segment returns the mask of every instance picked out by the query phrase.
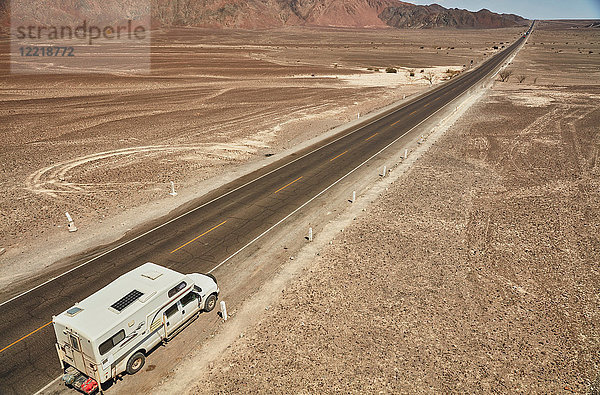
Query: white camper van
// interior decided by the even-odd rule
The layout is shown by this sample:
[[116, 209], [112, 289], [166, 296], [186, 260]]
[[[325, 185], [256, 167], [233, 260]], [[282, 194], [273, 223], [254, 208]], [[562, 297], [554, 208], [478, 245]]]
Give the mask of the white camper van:
[[66, 383], [87, 393], [95, 392], [101, 383], [108, 381], [123, 372], [134, 374], [144, 366], [146, 354], [157, 344], [173, 336], [202, 311], [212, 311], [216, 305], [219, 290], [214, 277], [197, 273], [185, 275], [152, 263], [146, 263], [124, 275], [59, 315], [53, 317], [53, 324], [57, 340], [56, 347], [65, 374], [63, 378]]

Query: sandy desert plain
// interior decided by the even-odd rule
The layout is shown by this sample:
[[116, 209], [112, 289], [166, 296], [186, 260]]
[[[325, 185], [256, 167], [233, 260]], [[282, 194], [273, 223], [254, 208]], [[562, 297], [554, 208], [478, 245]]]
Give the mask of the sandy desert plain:
[[[387, 393], [504, 392], [550, 393], [598, 391], [599, 361], [599, 318], [600, 203], [599, 152], [600, 44], [597, 31], [542, 22], [509, 68], [515, 72], [508, 82], [495, 82], [482, 100], [477, 103], [381, 197], [311, 260], [301, 278], [289, 283], [256, 324], [232, 323], [239, 331], [223, 355], [205, 356], [190, 334], [181, 333], [186, 340], [171, 348], [185, 369], [148, 369], [118, 385], [125, 392], [143, 380], [147, 392], [236, 393], [380, 392]], [[193, 196], [197, 185], [271, 153], [280, 152], [365, 113], [427, 88], [419, 73], [432, 67], [441, 81], [446, 71], [485, 59], [493, 45], [513, 40], [522, 29], [472, 31], [293, 29], [267, 31], [258, 36], [252, 32], [181, 29], [157, 33], [153, 45], [153, 73], [148, 76], [3, 76], [0, 80], [2, 158], [0, 243], [7, 250], [0, 258], [2, 285], [34, 272], [76, 248], [75, 240], [93, 239], [100, 232], [108, 240], [119, 237], [126, 228], [155, 215], [155, 203], [168, 201], [168, 180], [175, 179], [182, 195]], [[80, 232], [68, 235], [63, 217], [66, 210], [75, 215]], [[54, 251], [36, 267], [32, 248]], [[397, 75], [366, 70], [367, 68], [401, 67]], [[416, 69], [416, 77], [408, 78], [408, 69]]]

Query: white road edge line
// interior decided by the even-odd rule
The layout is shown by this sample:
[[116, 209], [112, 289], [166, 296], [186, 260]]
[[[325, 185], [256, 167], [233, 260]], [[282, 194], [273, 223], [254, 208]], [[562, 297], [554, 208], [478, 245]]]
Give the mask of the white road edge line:
[[[458, 96], [431, 114], [416, 125], [384, 147], [379, 151], [370, 157], [346, 174], [303, 204], [285, 217], [269, 228], [227, 258], [216, 266], [211, 269], [208, 273], [211, 273], [218, 268], [234, 257], [242, 251], [261, 238], [273, 229], [285, 221], [290, 217], [317, 198], [368, 162], [377, 156], [413, 130], [418, 127], [453, 102], [468, 92], [468, 89]], [[494, 70], [492, 69], [474, 84], [474, 85], [487, 79]], [[521, 48], [517, 46], [512, 54], [514, 58]], [[499, 64], [497, 72], [503, 67], [503, 63]], [[391, 116], [395, 111], [390, 114]]]
[[[0, 307], [17, 299], [45, 285], [106, 255], [157, 230], [177, 220], [214, 202], [265, 177], [285, 167], [334, 143], [363, 129], [368, 126], [402, 110], [411, 102], [401, 107], [382, 117], [379, 117], [351, 132], [344, 134], [328, 143], [315, 149], [256, 178], [232, 190], [178, 216], [146, 232], [111, 249], [56, 276], [1, 303]], [[418, 99], [420, 100], [428, 96], [428, 95]]]
[[245, 245], [209, 271], [208, 273], [211, 273], [218, 268], [265, 235], [273, 229], [285, 221], [304, 207], [320, 196], [354, 172], [384, 151], [399, 140], [436, 114], [447, 106], [447, 103], [446, 105], [437, 110], [433, 113], [403, 134], [395, 139], [390, 143], [374, 154], [349, 172], [340, 178], [323, 190], [300, 206], [285, 217], [269, 228]]
[[41, 394], [43, 391], [47, 389], [58, 381], [62, 378], [62, 374], [61, 376], [58, 376], [57, 378], [50, 382], [45, 386], [39, 390], [33, 395], [36, 395]]

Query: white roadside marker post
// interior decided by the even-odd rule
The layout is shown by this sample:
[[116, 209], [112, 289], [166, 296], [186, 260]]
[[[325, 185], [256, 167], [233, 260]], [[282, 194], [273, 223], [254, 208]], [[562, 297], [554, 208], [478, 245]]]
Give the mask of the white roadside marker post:
[[68, 212], [65, 213], [68, 221], [68, 228], [69, 232], [75, 232], [78, 230], [74, 223], [74, 222], [72, 218]]
[[408, 149], [405, 149], [404, 158], [405, 159], [409, 158], [408, 157]]
[[383, 169], [382, 177], [385, 177], [387, 173], [387, 166], [384, 166]]
[[356, 191], [353, 191], [351, 203], [354, 203], [356, 200]]
[[171, 192], [168, 194], [172, 196], [177, 196], [177, 192], [175, 190], [174, 183], [175, 182], [171, 181], [170, 180]]
[[225, 322], [228, 318], [227, 311], [225, 301], [220, 301], [220, 304], [221, 316]]
[[313, 231], [312, 227], [309, 227], [308, 236], [308, 241], [311, 242], [313, 241]]
[[360, 111], [357, 115], [357, 119], [361, 118], [360, 117]]

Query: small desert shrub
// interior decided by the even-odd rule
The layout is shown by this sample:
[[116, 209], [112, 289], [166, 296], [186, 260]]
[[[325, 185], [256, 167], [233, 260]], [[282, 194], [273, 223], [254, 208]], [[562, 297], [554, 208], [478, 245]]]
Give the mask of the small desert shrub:
[[452, 78], [459, 74], [460, 74], [460, 70], [454, 70], [448, 69], [447, 68], [446, 73], [449, 77], [450, 78]]
[[397, 73], [397, 69], [392, 67], [387, 67], [386, 69], [386, 73]]
[[533, 81], [534, 86], [535, 85], [537, 81], [538, 77], [535, 77]]
[[523, 83], [526, 79], [527, 77], [524, 75], [519, 75], [517, 78], [519, 83]]
[[430, 85], [432, 85], [435, 77], [433, 73], [431, 72], [427, 72], [422, 78], [430, 83]]
[[499, 74], [500, 79], [503, 83], [504, 82], [508, 81], [509, 77], [512, 75], [512, 71], [508, 70], [502, 70]]

